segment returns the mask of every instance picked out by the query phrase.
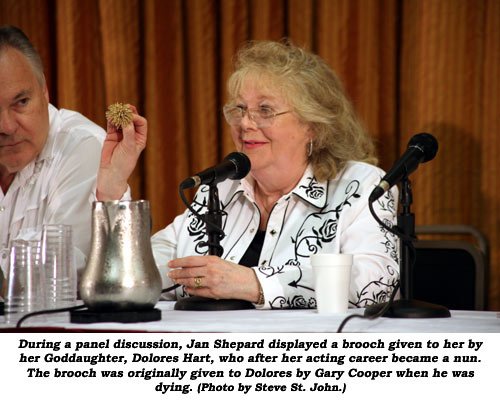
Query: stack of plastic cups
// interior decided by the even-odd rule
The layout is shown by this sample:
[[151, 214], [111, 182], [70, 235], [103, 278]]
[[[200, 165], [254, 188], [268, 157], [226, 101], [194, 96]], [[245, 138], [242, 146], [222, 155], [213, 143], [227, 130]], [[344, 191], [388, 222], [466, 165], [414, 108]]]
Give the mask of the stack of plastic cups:
[[47, 309], [54, 309], [71, 307], [76, 305], [77, 291], [77, 281], [76, 268], [73, 253], [72, 227], [68, 225], [44, 225], [42, 230], [41, 257], [45, 272], [47, 299]]
[[[7, 324], [16, 324], [20, 318], [29, 313], [45, 309], [45, 278], [43, 266], [38, 262], [35, 255], [36, 251], [27, 241], [21, 240], [14, 240], [11, 245], [9, 269], [7, 276], [6, 301], [5, 308], [6, 320]], [[37, 320], [45, 319], [42, 317]]]
[[40, 305], [40, 309], [46, 309], [47, 305], [46, 282], [45, 271], [44, 266], [42, 262], [41, 247], [41, 240], [28, 240], [28, 245], [32, 266], [36, 266], [40, 279], [39, 286], [42, 292], [43, 296], [43, 305]]

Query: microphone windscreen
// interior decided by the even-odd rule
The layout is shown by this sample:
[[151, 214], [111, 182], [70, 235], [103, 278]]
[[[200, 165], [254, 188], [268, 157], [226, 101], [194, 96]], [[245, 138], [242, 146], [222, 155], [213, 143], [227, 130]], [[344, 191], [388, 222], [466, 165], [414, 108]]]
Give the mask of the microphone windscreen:
[[417, 147], [423, 151], [424, 157], [421, 162], [426, 162], [432, 160], [436, 156], [438, 149], [438, 143], [435, 137], [428, 133], [420, 133], [413, 136], [410, 140], [408, 144], [408, 148], [413, 147]]
[[251, 168], [251, 164], [250, 160], [244, 153], [238, 152], [233, 152], [225, 157], [225, 160], [229, 160], [234, 164], [236, 168], [236, 173], [230, 178], [235, 179], [240, 179], [245, 177], [249, 172]]

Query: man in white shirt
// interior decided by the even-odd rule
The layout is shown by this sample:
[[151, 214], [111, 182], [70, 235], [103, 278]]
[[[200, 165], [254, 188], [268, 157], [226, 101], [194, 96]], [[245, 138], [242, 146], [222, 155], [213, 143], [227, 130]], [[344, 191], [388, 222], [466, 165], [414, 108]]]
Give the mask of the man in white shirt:
[[65, 224], [73, 226], [73, 239], [77, 268], [81, 271], [85, 266], [85, 260], [90, 249], [91, 233], [91, 212], [102, 145], [106, 134], [104, 130], [80, 114], [69, 110], [57, 109], [49, 103], [49, 96], [40, 58], [33, 46], [23, 32], [13, 26], [0, 26], [0, 205], [0, 290], [2, 279], [2, 269], [5, 276], [8, 263], [8, 248], [13, 238], [31, 239], [39, 237], [43, 224]]

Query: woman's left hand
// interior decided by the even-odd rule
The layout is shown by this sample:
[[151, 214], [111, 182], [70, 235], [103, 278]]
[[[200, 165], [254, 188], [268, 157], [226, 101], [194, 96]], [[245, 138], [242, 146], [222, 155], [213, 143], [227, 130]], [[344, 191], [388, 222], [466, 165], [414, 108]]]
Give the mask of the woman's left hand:
[[259, 298], [259, 283], [254, 271], [250, 268], [226, 261], [216, 256], [209, 255], [205, 256], [191, 256], [174, 259], [168, 263], [168, 267], [173, 269], [167, 275], [176, 283], [185, 286], [185, 290], [188, 294], [217, 299], [240, 299], [247, 300], [251, 302], [257, 302]]

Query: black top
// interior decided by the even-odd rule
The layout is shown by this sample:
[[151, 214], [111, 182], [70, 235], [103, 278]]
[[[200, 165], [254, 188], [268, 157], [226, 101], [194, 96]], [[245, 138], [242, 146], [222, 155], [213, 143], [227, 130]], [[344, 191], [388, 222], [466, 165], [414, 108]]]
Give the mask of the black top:
[[239, 263], [241, 265], [249, 267], [258, 266], [260, 256], [264, 241], [265, 231], [258, 230], [258, 231]]

